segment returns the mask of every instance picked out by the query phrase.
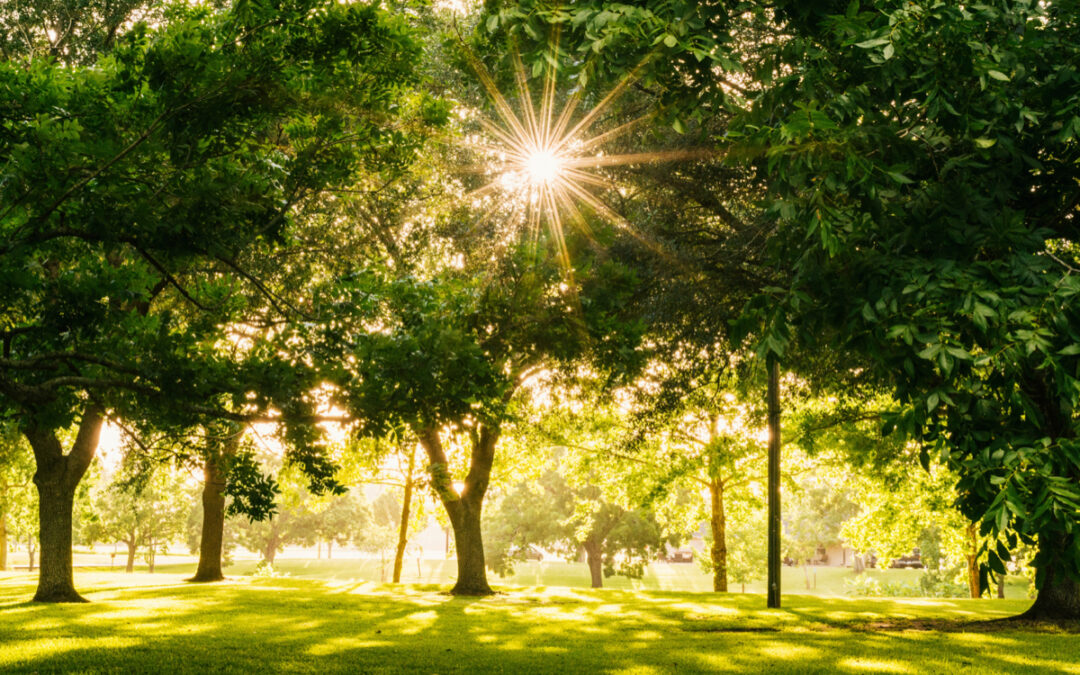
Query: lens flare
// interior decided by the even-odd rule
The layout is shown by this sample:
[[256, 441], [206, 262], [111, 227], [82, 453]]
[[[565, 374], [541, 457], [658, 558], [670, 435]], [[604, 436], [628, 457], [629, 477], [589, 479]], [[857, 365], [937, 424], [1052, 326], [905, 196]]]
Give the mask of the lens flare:
[[[492, 120], [480, 114], [478, 120], [488, 138], [473, 144], [492, 159], [474, 170], [494, 176], [490, 182], [465, 196], [478, 202], [495, 193], [503, 193], [513, 205], [521, 204], [530, 232], [544, 224], [561, 250], [566, 266], [570, 266], [564, 239], [564, 217], [588, 234], [590, 229], [585, 218], [584, 210], [623, 228], [654, 249], [629, 222], [593, 193], [593, 189], [618, 190], [611, 177], [599, 171], [609, 167], [712, 157], [710, 151], [686, 150], [608, 154], [600, 150], [601, 146], [632, 131], [652, 118], [651, 113], [597, 134], [590, 131], [605, 110], [625, 92], [649, 57], [620, 81], [593, 107], [577, 115], [583, 89], [577, 86], [559, 110], [556, 105], [556, 72], [554, 55], [558, 53], [558, 33], [556, 29], [551, 48], [552, 57], [540, 87], [539, 105], [535, 105], [526, 70], [516, 49], [512, 50], [517, 88], [516, 109], [499, 89], [489, 71], [461, 39], [462, 45], [469, 61], [489, 96], [497, 117]], [[501, 200], [495, 200], [486, 213], [493, 213]]]
[[542, 149], [533, 152], [526, 157], [524, 169], [529, 181], [536, 185], [550, 185], [558, 179], [563, 169], [563, 161], [557, 154], [547, 149]]

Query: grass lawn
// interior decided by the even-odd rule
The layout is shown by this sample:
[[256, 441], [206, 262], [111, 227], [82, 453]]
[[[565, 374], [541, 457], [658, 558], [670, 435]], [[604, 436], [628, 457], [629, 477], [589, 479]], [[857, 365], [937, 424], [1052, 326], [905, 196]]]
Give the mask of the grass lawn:
[[[369, 559], [300, 559], [278, 558], [274, 568], [295, 578], [342, 582], [349, 581], [366, 581], [378, 583], [389, 580], [392, 563]], [[641, 580], [615, 576], [604, 580], [605, 587], [625, 590], [712, 591], [712, 580], [696, 563], [652, 563]], [[587, 564], [552, 561], [518, 563], [513, 575], [504, 579], [492, 578], [496, 583], [523, 586], [564, 586], [574, 588], [587, 588], [591, 584]], [[782, 572], [782, 587], [785, 593], [804, 594], [831, 597], [848, 595], [845, 582], [855, 577], [851, 569], [838, 567], [811, 567], [804, 571], [802, 567], [783, 567]], [[452, 560], [422, 560], [419, 566], [414, 558], [405, 562], [402, 579], [403, 583], [450, 584], [456, 576], [456, 563]], [[867, 570], [865, 574], [882, 582], [905, 583], [917, 586], [922, 570], [897, 569], [893, 570]], [[1027, 598], [1028, 581], [1021, 577], [1010, 577], [1006, 592], [1007, 598]], [[227, 568], [226, 573], [231, 576], [251, 575], [256, 565], [256, 560], [241, 560]], [[194, 574], [195, 563], [186, 562], [175, 564], [158, 564], [158, 571]], [[746, 592], [763, 594], [766, 590], [764, 580], [746, 584]], [[740, 585], [732, 583], [729, 589], [733, 594], [742, 590]]]
[[0, 573], [0, 672], [163, 672], [396, 672], [661, 673], [677, 672], [864, 673], [1080, 673], [1080, 626], [1058, 629], [969, 622], [1003, 617], [1024, 610], [1027, 600], [873, 600], [789, 595], [782, 610], [766, 610], [760, 595], [520, 587], [483, 599], [452, 598], [435, 585], [396, 586], [290, 578], [238, 578], [212, 585], [186, 585], [178, 574], [79, 573], [76, 583], [92, 604], [51, 606], [28, 603], [36, 579], [27, 573]]

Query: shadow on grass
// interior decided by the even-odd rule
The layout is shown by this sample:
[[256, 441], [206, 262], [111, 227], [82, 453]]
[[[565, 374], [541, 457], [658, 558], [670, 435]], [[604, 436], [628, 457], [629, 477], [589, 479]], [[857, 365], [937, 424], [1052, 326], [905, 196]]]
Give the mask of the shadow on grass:
[[[451, 596], [439, 585], [388, 587], [365, 582], [331, 585], [304, 580], [272, 579], [203, 585], [161, 580], [161, 585], [128, 587], [104, 575], [85, 590], [94, 604], [63, 607], [20, 602], [0, 608], [0, 671], [353, 672], [594, 672], [739, 672], [768, 670], [772, 672], [1049, 672], [1075, 663], [1080, 654], [1074, 635], [1014, 629], [965, 635], [933, 629], [867, 628], [873, 621], [884, 622], [896, 603], [836, 603], [802, 598], [783, 610], [765, 610], [760, 596], [723, 596], [682, 593], [532, 589], [480, 598]], [[951, 610], [935, 607], [934, 612], [969, 610], [974, 604]], [[927, 615], [922, 621], [951, 621]], [[12, 595], [4, 583], [0, 597]]]

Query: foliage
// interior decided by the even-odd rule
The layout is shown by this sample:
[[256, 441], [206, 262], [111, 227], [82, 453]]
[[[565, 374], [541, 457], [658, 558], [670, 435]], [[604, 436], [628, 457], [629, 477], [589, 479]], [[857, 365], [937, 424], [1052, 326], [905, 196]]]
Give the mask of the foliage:
[[647, 564], [661, 554], [668, 539], [648, 509], [628, 509], [605, 500], [596, 486], [574, 486], [556, 470], [548, 469], [534, 485], [523, 483], [512, 488], [491, 510], [485, 522], [485, 536], [489, 565], [501, 576], [511, 575], [515, 562], [526, 560], [534, 546], [552, 550], [568, 559], [575, 559], [583, 549], [602, 569], [604, 576], [620, 575], [640, 579]]
[[139, 550], [143, 550], [152, 570], [156, 552], [167, 552], [170, 544], [186, 530], [188, 516], [194, 505], [190, 492], [183, 487], [186, 475], [166, 465], [150, 472], [143, 472], [133, 475], [121, 473], [108, 480], [99, 480], [91, 491], [87, 523], [84, 536], [90, 542], [122, 543], [127, 544], [130, 564]]

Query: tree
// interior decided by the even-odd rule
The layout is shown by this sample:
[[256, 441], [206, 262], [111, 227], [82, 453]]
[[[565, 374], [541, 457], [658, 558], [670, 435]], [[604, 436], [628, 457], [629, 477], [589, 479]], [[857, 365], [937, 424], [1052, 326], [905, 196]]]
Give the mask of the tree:
[[978, 559], [980, 542], [974, 525], [955, 507], [953, 493], [957, 475], [945, 467], [934, 464], [929, 472], [908, 472], [897, 466], [891, 475], [863, 475], [855, 478], [853, 499], [859, 506], [859, 512], [842, 525], [841, 534], [855, 549], [865, 552], [872, 549], [884, 565], [919, 546], [925, 566], [932, 571], [940, 568], [942, 558], [965, 563], [970, 596], [977, 599], [985, 588], [981, 586]]
[[866, 374], [890, 385], [905, 410], [889, 424], [921, 442], [924, 458], [944, 454], [959, 476], [958, 494], [964, 515], [980, 523], [988, 572], [1002, 573], [1009, 548], [1037, 541], [1038, 598], [1028, 617], [1058, 619], [1080, 616], [1080, 559], [1077, 554], [1077, 364], [1076, 260], [1069, 256], [1076, 242], [1078, 103], [1070, 60], [1078, 47], [1075, 2], [967, 6], [960, 2], [880, 2], [746, 3], [728, 8], [654, 2], [612, 13], [603, 2], [577, 4], [568, 18], [540, 5], [529, 7], [520, 23], [564, 21], [567, 50], [594, 49], [615, 72], [626, 72], [646, 48], [663, 51], [646, 68], [691, 115], [726, 120], [714, 146], [732, 163], [748, 168], [765, 190], [759, 206], [770, 222], [765, 258], [788, 273], [746, 307], [758, 351], [782, 359], [797, 340], [860, 356]]
[[126, 572], [133, 572], [137, 553], [141, 548], [148, 565], [148, 572], [154, 572], [157, 551], [167, 551], [168, 545], [183, 533], [192, 505], [188, 493], [183, 486], [185, 475], [168, 467], [160, 467], [155, 471], [129, 475], [119, 474], [110, 481], [101, 481], [91, 495], [91, 511], [93, 518], [86, 535], [90, 541], [121, 542], [127, 547]]
[[[564, 281], [553, 242], [543, 241], [538, 245], [522, 244], [494, 263], [481, 252], [471, 263], [488, 269], [481, 277], [477, 269], [450, 270], [425, 281], [417, 278], [381, 279], [369, 270], [344, 280], [326, 301], [355, 306], [358, 315], [344, 346], [348, 350], [347, 368], [338, 366], [339, 404], [360, 420], [360, 434], [380, 438], [392, 430], [407, 430], [417, 437], [428, 457], [431, 486], [447, 513], [454, 531], [458, 568], [453, 594], [489, 595], [481, 529], [481, 510], [490, 480], [497, 445], [514, 397], [539, 370], [589, 356], [597, 362], [617, 363], [633, 353], [639, 331], [632, 320], [613, 332], [636, 278], [625, 267], [596, 260], [588, 276], [578, 277], [574, 288]], [[456, 437], [469, 449], [462, 488], [456, 488], [448, 446]], [[331, 354], [342, 350], [341, 329], [336, 328], [326, 348]], [[378, 332], [368, 329], [376, 321], [383, 327]]]
[[[404, 512], [400, 503], [391, 492], [387, 491], [380, 494], [371, 504], [372, 514], [371, 525], [365, 530], [357, 534], [356, 544], [365, 550], [378, 553], [380, 560], [380, 579], [385, 583], [387, 554], [391, 551], [395, 551], [393, 571], [399, 575], [396, 553], [396, 547], [399, 541], [402, 524], [401, 516]], [[400, 576], [391, 577], [397, 584], [400, 580]]]
[[601, 588], [605, 577], [617, 574], [633, 578], [641, 578], [648, 563], [664, 552], [664, 547], [672, 538], [664, 534], [654, 515], [645, 509], [628, 509], [603, 499], [600, 488], [595, 485], [574, 487], [556, 470], [547, 470], [535, 486], [525, 483], [516, 486], [498, 502], [486, 525], [489, 537], [492, 566], [500, 575], [512, 572], [514, 562], [526, 559], [534, 545], [553, 550], [571, 560], [584, 552], [593, 588]]
[[372, 516], [370, 507], [359, 498], [351, 494], [333, 496], [319, 502], [309, 503], [307, 513], [302, 516], [298, 529], [304, 534], [297, 540], [306, 545], [314, 543], [320, 546], [325, 542], [328, 560], [332, 557], [332, 548], [334, 543], [344, 546], [362, 537], [364, 532], [371, 527]]
[[1041, 593], [1027, 616], [1038, 618], [1080, 617], [1080, 558], [1076, 556], [1077, 482], [1077, 373], [1077, 280], [1054, 240], [1075, 240], [1075, 108], [1071, 71], [1062, 70], [1059, 50], [1076, 51], [1076, 28], [1071, 7], [1021, 4], [969, 9], [955, 4], [880, 2], [831, 15], [786, 6], [777, 15], [793, 38], [785, 41], [787, 63], [799, 62], [797, 88], [792, 74], [764, 84], [742, 128], [769, 156], [759, 164], [776, 192], [777, 256], [792, 263], [794, 275], [781, 310], [810, 333], [834, 329], [838, 345], [863, 352], [906, 408], [888, 425], [919, 439], [925, 466], [930, 456], [943, 456], [959, 474], [959, 503], [965, 516], [980, 523], [988, 571], [1003, 573], [1008, 551], [1022, 540], [1040, 542], [1035, 562]]
[[[392, 162], [398, 132], [387, 130], [381, 113], [410, 83], [415, 47], [400, 21], [373, 7], [302, 1], [287, 8], [245, 3], [223, 12], [203, 7], [172, 10], [160, 25], [123, 24], [124, 35], [91, 66], [62, 64], [44, 58], [25, 63], [13, 57], [0, 63], [0, 117], [12, 121], [0, 139], [0, 153], [6, 157], [1, 184], [0, 309], [0, 402], [6, 415], [15, 415], [35, 455], [40, 511], [42, 563], [37, 600], [79, 602], [71, 571], [71, 506], [75, 489], [92, 460], [105, 415], [151, 420], [157, 428], [219, 418], [246, 420], [263, 415], [273, 400], [285, 419], [297, 422], [295, 460], [310, 467], [326, 463], [298, 423], [312, 415], [304, 369], [279, 361], [275, 348], [252, 346], [237, 363], [215, 348], [226, 327], [245, 317], [244, 292], [267, 288], [243, 266], [246, 253], [275, 249], [287, 241], [293, 215], [326, 188], [351, 179], [367, 163]], [[66, 453], [59, 434], [73, 425], [77, 430]]]

